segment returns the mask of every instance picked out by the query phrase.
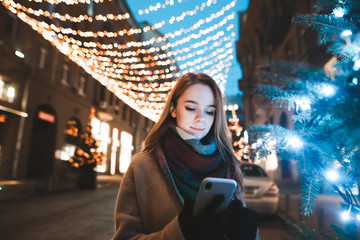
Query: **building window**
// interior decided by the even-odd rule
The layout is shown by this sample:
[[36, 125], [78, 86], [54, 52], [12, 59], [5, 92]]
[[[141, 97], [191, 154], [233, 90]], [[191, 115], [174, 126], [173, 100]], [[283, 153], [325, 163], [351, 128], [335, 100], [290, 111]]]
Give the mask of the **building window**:
[[264, 53], [264, 42], [263, 44], [264, 40], [263, 42], [263, 37], [261, 34], [258, 38], [258, 42], [259, 46], [260, 55], [263, 55]]
[[125, 173], [129, 166], [130, 165], [133, 148], [132, 141], [133, 141], [133, 137], [130, 133], [123, 131], [121, 133], [121, 142], [120, 146], [121, 146], [120, 150], [119, 169], [120, 173]]
[[119, 98], [115, 97], [114, 110], [116, 115], [117, 114], [118, 116], [120, 108], [120, 103]]
[[125, 121], [127, 116], [126, 117], [127, 113], [127, 108], [126, 104], [124, 104], [122, 110], [122, 120]]
[[113, 128], [112, 135], [111, 155], [110, 161], [110, 174], [113, 175], [115, 174], [116, 170], [116, 165], [117, 155], [118, 149], [120, 145], [119, 136], [119, 131], [117, 128]]
[[269, 124], [274, 124], [274, 116], [271, 116], [269, 119]]
[[131, 127], [135, 127], [138, 123], [139, 118], [137, 117], [136, 116], [136, 112], [134, 110], [130, 109], [130, 112], [129, 123]]
[[[91, 123], [92, 127], [92, 133], [95, 139], [97, 139], [99, 144], [98, 151], [103, 152], [106, 156], [107, 152], [108, 145], [110, 142], [110, 136], [109, 138], [110, 131], [110, 127], [108, 123], [102, 122], [96, 118], [93, 118]], [[104, 159], [103, 164], [99, 165], [96, 167], [96, 171], [101, 172], [105, 172], [107, 169], [107, 157], [104, 157]]]
[[133, 118], [134, 120], [133, 111], [132, 109], [128, 109], [130, 110], [129, 113], [129, 125], [132, 126], [133, 126], [134, 122], [133, 124], [134, 121]]
[[11, 36], [12, 40], [13, 39], [16, 37], [17, 23], [17, 18], [16, 16], [12, 14], [8, 14], [6, 18], [5, 32], [6, 34]]
[[107, 108], [106, 95], [106, 90], [107, 90], [105, 86], [101, 85], [100, 87], [99, 102], [99, 106], [102, 110], [103, 109]]
[[47, 49], [46, 49], [43, 47], [40, 48], [40, 53], [39, 66], [38, 64], [39, 69], [43, 69], [45, 68], [46, 58], [47, 53]]
[[114, 95], [111, 91], [110, 93], [109, 100], [109, 105], [112, 106], [113, 105]]
[[3, 79], [0, 74], [0, 98], [2, 101], [6, 101], [10, 103], [13, 103], [15, 98], [16, 91], [14, 86], [10, 83], [3, 80]]
[[100, 90], [100, 94], [99, 98], [100, 96], [100, 101], [105, 101], [106, 94], [106, 90], [105, 86], [101, 85]]
[[48, 11], [51, 15], [53, 13], [55, 9], [55, 5], [53, 4], [49, 4]]
[[145, 120], [144, 127], [146, 131], [148, 130], [149, 126], [149, 122], [148, 118], [145, 118]]
[[66, 63], [65, 65], [64, 63], [63, 68], [61, 82], [61, 83], [65, 85], [69, 85], [69, 79], [68, 75], [69, 71], [69, 67]]
[[280, 126], [281, 126], [285, 128], [288, 128], [288, 123], [287, 114], [284, 112], [283, 112], [280, 117], [280, 122], [279, 120], [280, 124], [279, 122]]
[[89, 17], [93, 17], [94, 15], [94, 3], [95, 2], [91, 1], [90, 2], [88, 5], [87, 14], [88, 12]]
[[87, 82], [85, 77], [83, 76], [81, 76], [79, 80], [78, 93], [78, 94], [83, 96], [84, 94], [85, 96], [86, 90]]
[[289, 41], [288, 41], [285, 46], [285, 56], [287, 60], [292, 60], [294, 55], [293, 49], [292, 47], [292, 43]]

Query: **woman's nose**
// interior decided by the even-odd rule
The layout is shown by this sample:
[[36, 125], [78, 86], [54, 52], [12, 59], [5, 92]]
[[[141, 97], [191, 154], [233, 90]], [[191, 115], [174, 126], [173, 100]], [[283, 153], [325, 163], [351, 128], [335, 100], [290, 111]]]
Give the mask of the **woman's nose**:
[[204, 111], [198, 110], [195, 117], [197, 118], [195, 118], [196, 122], [202, 122], [205, 118], [205, 112]]

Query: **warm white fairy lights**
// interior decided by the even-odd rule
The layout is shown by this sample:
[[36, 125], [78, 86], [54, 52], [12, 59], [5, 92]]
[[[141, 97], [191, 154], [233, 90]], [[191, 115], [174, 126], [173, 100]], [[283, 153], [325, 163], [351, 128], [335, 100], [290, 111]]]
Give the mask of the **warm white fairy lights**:
[[[230, 48], [226, 50], [223, 48], [219, 48], [217, 49], [207, 56], [203, 58], [204, 57], [197, 57], [199, 58], [192, 60], [194, 61], [188, 61], [180, 66], [180, 69], [185, 69], [188, 67], [192, 67], [196, 66], [200, 69], [197, 70], [204, 69], [206, 66], [213, 65], [214, 61], [216, 62], [221, 59], [233, 53], [233, 48]], [[213, 57], [216, 60], [212, 60]]]
[[76, 17], [68, 14], [62, 15], [58, 12], [54, 12], [50, 13], [49, 11], [45, 10], [45, 11], [41, 9], [35, 10], [33, 8], [29, 8], [13, 1], [11, 0], [8, 0], [3, 2], [12, 6], [12, 7], [16, 9], [38, 17], [43, 16], [47, 17], [51, 19], [57, 19], [61, 21], [67, 21], [76, 22], [78, 23], [83, 21], [87, 21], [92, 22], [94, 19], [98, 21], [118, 20], [122, 20], [127, 19], [130, 17], [130, 13], [120, 14], [115, 15], [113, 14], [107, 14], [105, 15], [99, 14], [94, 17], [91, 17], [85, 14], [86, 15], [80, 15]]
[[[86, 31], [86, 32], [69, 28], [58, 27], [51, 23], [52, 30], [58, 34], [69, 35], [78, 35], [82, 37], [94, 38], [99, 37], [108, 37], [108, 38], [121, 36], [126, 35], [132, 35], [136, 34], [141, 33], [141, 29], [132, 29], [128, 30], [124, 29], [117, 32], [113, 32], [99, 31], [98, 32]], [[171, 44], [164, 46], [162, 50], [164, 50], [178, 46], [188, 42], [193, 39], [197, 39], [214, 31], [225, 25], [229, 21], [233, 20], [235, 16], [235, 12], [232, 13], [224, 17], [220, 22], [213, 25], [205, 29], [201, 29], [196, 33], [191, 34], [191, 35], [184, 38], [178, 40]], [[163, 42], [167, 40], [167, 36], [175, 37], [176, 34], [171, 33], [166, 35], [163, 37], [154, 37], [149, 40], [144, 41], [140, 42], [131, 42], [121, 45], [116, 46], [119, 49], [127, 49], [133, 47], [145, 47], [151, 45], [155, 43], [159, 43]], [[79, 45], [83, 45], [86, 47], [97, 47], [99, 42], [84, 42], [82, 43], [76, 43]], [[113, 44], [104, 44], [100, 47], [103, 49], [112, 49], [114, 48]], [[230, 25], [227, 29], [228, 31], [232, 29], [234, 25]], [[184, 32], [188, 30], [182, 30], [179, 32]], [[4, 2], [12, 1], [10, 0], [5, 0]], [[73, 36], [68, 39], [72, 40]], [[192, 31], [196, 29], [194, 27]], [[176, 35], [181, 35], [181, 33]]]
[[[160, 28], [167, 22], [163, 20], [161, 22], [157, 23], [152, 26], [147, 26], [142, 29], [129, 29], [131, 30], [124, 29], [117, 32], [113, 32], [101, 31], [96, 32], [88, 31], [84, 32], [79, 30], [75, 30], [68, 28], [58, 28], [57, 31], [66, 34], [79, 35], [83, 37], [116, 37], [126, 35], [131, 35], [138, 34], [152, 30], [156, 30]], [[81, 15], [78, 17], [73, 17], [68, 14], [62, 15], [56, 12], [50, 13], [49, 11], [37, 10], [33, 10], [32, 8], [28, 8], [18, 3], [16, 3], [12, 0], [4, 0], [5, 5], [10, 5], [18, 10], [37, 16], [43, 16], [47, 17], [51, 19], [53, 18], [58, 19], [62, 21], [68, 21], [76, 22], [87, 21], [92, 22], [93, 18], [87, 15]], [[228, 11], [235, 7], [237, 0], [234, 0], [215, 13], [211, 14], [211, 16], [200, 20], [187, 29], [181, 29], [174, 32], [167, 33], [161, 40], [159, 39], [156, 40], [157, 42], [162, 41], [166, 41], [167, 38], [174, 38], [188, 32], [193, 31], [200, 27], [202, 24], [211, 22], [211, 21], [224, 15], [225, 11]], [[106, 16], [101, 14], [94, 16], [95, 20], [99, 21], [118, 20], [128, 19], [131, 15], [128, 13], [115, 15], [113, 14], [107, 14]], [[173, 17], [167, 21], [169, 24], [173, 24], [175, 20], [178, 22], [182, 21], [187, 16], [191, 16], [196, 14], [199, 9], [202, 11], [205, 3], [200, 7], [196, 6], [194, 10], [189, 12], [190, 11], [183, 12], [179, 17]], [[230, 20], [234, 17], [232, 12]], [[227, 15], [224, 19], [230, 18]], [[210, 6], [212, 4], [205, 4]]]
[[[159, 3], [159, 2], [153, 5], [151, 5], [147, 8], [138, 10], [139, 15], [148, 14], [152, 12], [156, 12], [159, 9], [164, 9], [168, 6], [173, 6], [175, 2], [173, 1], [175, 0], [166, 0], [163, 4]], [[196, 14], [196, 12], [194, 13], [193, 11], [198, 11], [199, 10], [203, 11], [205, 7], [209, 7], [213, 4], [217, 4], [217, 0], [208, 0], [207, 2], [202, 4], [201, 6], [197, 5], [194, 10], [192, 11], [188, 11], [189, 13], [187, 14], [193, 13], [191, 14]], [[177, 2], [181, 3], [183, 1], [181, 0], [177, 0]]]
[[[85, 4], [90, 4], [91, 2], [100, 3], [104, 2], [104, 0], [72, 0], [27, 0], [30, 2], [32, 1], [40, 3], [43, 2], [47, 2], [51, 4], [57, 4], [64, 3], [68, 5], [74, 5], [82, 3], [82, 4], [87, 3]], [[110, 1], [112, 0], [108, 0]]]
[[[191, 38], [197, 38], [208, 33], [217, 29], [218, 28], [229, 19], [230, 19], [235, 15], [232, 13], [229, 18], [225, 18], [221, 21], [219, 25], [213, 26], [201, 31], [199, 31], [198, 35], [194, 34], [187, 38], [176, 41], [174, 44], [170, 44], [166, 45], [164, 49], [168, 49], [168, 46], [173, 47], [184, 43], [190, 41]], [[157, 55], [154, 57], [150, 56], [149, 59], [140, 59], [136, 57], [139, 53], [138, 49], [137, 52], [131, 51], [123, 53], [118, 53], [124, 56], [130, 56], [130, 58], [126, 57], [118, 60], [118, 62], [123, 63], [129, 63], [149, 61], [153, 62], [156, 60], [163, 58], [163, 57]], [[114, 49], [112, 44], [104, 44], [100, 45], [96, 42], [88, 42], [82, 43], [71, 38], [66, 39], [69, 43], [72, 42], [81, 46], [82, 44], [87, 47], [99, 47], [103, 49]], [[213, 41], [217, 39], [219, 35], [224, 35], [223, 31], [218, 34], [219, 32], [214, 35], [208, 37], [204, 42], [208, 42], [211, 38]], [[141, 49], [142, 53], [147, 53], [158, 52], [159, 50], [153, 47], [147, 50]], [[229, 31], [233, 28], [232, 24], [227, 27], [227, 31]], [[167, 57], [172, 55], [171, 53], [163, 56]], [[53, 25], [51, 25], [55, 31], [57, 28]], [[166, 62], [162, 65], [167, 65], [171, 62]], [[199, 54], [191, 54], [191, 57], [198, 55]], [[134, 44], [129, 43], [128, 46], [133, 46]], [[194, 47], [202, 46], [201, 41], [199, 45]], [[107, 53], [108, 54], [112, 52], [108, 50]], [[144, 65], [144, 67], [149, 67], [149, 65]], [[227, 48], [231, 47], [231, 44], [229, 47], [227, 44]], [[157, 62], [158, 64], [162, 62]], [[132, 80], [128, 78], [127, 80]], [[62, 32], [65, 33], [67, 32]], [[113, 55], [115, 54], [110, 54]]]
[[[174, 85], [177, 78], [182, 74], [188, 72], [203, 72], [211, 75], [223, 90], [233, 58], [233, 46], [235, 39], [234, 26], [235, 10], [228, 14], [225, 13], [233, 9], [237, 1], [232, 1], [207, 17], [196, 21], [188, 27], [181, 28], [143, 41], [131, 41], [121, 44], [116, 42], [118, 37], [137, 35], [162, 28], [166, 24], [172, 24], [182, 21], [189, 16], [193, 16], [206, 8], [216, 4], [216, 0], [209, 0], [205, 3], [196, 6], [193, 10], [185, 11], [167, 20], [163, 20], [153, 25], [135, 29], [121, 29], [115, 32], [105, 31], [80, 30], [62, 26], [59, 22], [55, 24], [48, 24], [32, 17], [44, 16], [50, 19], [57, 19], [64, 22], [68, 21], [78, 23], [84, 21], [90, 22], [95, 21], [124, 20], [130, 18], [129, 13], [114, 15], [110, 13], [105, 15], [100, 14], [92, 17], [86, 14], [75, 16], [26, 7], [11, 0], [0, 0], [4, 6], [33, 28], [60, 51], [81, 67], [94, 78], [104, 85], [124, 102], [145, 116], [156, 121], [163, 108], [168, 93]], [[71, 1], [67, 0], [45, 0], [51, 4], [65, 3], [69, 5], [92, 2], [88, 0]], [[157, 11], [161, 5], [157, 4], [149, 7], [148, 11]], [[165, 6], [170, 5], [175, 1], [166, 0]], [[40, 3], [44, 1], [38, 0], [32, 0]], [[98, 41], [104, 39], [103, 44]], [[96, 3], [101, 1], [92, 1]]]

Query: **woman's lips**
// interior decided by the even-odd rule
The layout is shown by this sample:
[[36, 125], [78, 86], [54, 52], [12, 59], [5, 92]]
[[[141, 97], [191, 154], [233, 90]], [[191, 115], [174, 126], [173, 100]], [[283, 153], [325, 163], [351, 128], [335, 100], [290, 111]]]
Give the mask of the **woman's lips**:
[[196, 131], [203, 131], [204, 129], [205, 128], [201, 128], [189, 127], [192, 129]]

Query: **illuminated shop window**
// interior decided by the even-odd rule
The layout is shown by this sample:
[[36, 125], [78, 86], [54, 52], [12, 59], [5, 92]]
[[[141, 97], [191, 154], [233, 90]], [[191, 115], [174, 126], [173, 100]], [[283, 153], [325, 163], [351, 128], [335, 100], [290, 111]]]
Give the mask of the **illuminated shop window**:
[[123, 131], [121, 133], [121, 140], [120, 157], [119, 161], [120, 161], [119, 167], [119, 171], [122, 173], [126, 172], [126, 171], [128, 168], [131, 160], [132, 152], [134, 148], [132, 144], [133, 138], [133, 137], [130, 133]]
[[107, 168], [107, 152], [108, 144], [110, 144], [110, 140], [111, 140], [109, 136], [110, 132], [110, 127], [108, 123], [102, 122], [99, 120], [93, 117], [92, 122], [92, 128], [93, 126], [92, 132], [94, 136], [94, 138], [98, 140], [99, 145], [98, 150], [99, 152], [103, 152], [105, 155], [104, 159], [103, 164], [99, 165], [96, 167], [96, 171], [101, 172], [106, 172]]
[[99, 120], [95, 118], [94, 117], [91, 121], [92, 130], [92, 134], [96, 137], [94, 138], [98, 138], [97, 134], [98, 135], [100, 135], [100, 127], [101, 123], [100, 120]]
[[65, 143], [62, 148], [61, 151], [60, 159], [66, 161], [67, 161], [74, 155], [79, 135], [81, 131], [80, 122], [76, 119], [71, 119], [66, 122], [66, 127], [64, 131], [65, 137]]
[[76, 147], [76, 145], [66, 143], [65, 145], [64, 143], [62, 150], [61, 149], [61, 154], [60, 156], [61, 160], [66, 161], [67, 161], [74, 155]]
[[6, 81], [5, 82], [1, 76], [0, 77], [0, 98], [2, 101], [6, 101], [10, 103], [14, 102], [15, 97], [16, 93], [15, 87], [10, 83]]
[[119, 135], [119, 131], [117, 128], [113, 128], [112, 134], [112, 138], [111, 153], [110, 174], [115, 174], [116, 168], [116, 163], [118, 148], [120, 146]]

